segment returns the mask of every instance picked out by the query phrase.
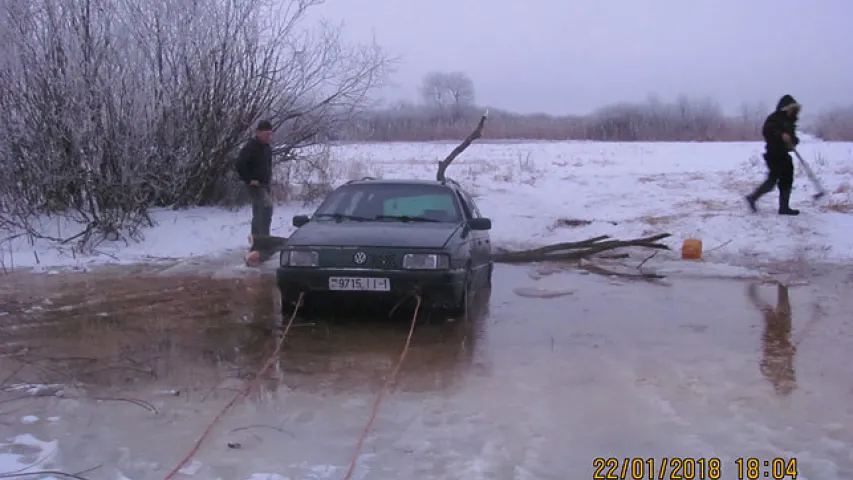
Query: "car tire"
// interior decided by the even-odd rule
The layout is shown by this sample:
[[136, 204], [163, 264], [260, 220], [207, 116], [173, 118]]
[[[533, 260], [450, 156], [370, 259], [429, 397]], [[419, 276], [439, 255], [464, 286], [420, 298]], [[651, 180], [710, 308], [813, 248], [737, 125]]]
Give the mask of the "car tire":
[[492, 280], [494, 264], [491, 260], [489, 264], [487, 271], [487, 276], [485, 284], [486, 287], [491, 287], [492, 285]]
[[466, 268], [466, 269], [462, 292], [459, 299], [457, 299], [456, 304], [450, 309], [450, 313], [454, 315], [461, 315], [467, 313], [471, 295], [472, 294], [473, 276], [470, 267]]

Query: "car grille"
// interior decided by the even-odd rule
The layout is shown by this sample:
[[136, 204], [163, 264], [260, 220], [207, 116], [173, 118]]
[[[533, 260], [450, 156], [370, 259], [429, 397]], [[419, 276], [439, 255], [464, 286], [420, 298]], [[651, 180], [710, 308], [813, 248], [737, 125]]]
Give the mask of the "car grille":
[[[384, 250], [379, 250], [366, 248], [364, 249], [344, 249], [324, 250], [320, 252], [319, 262], [321, 267], [354, 268], [387, 269], [396, 269], [400, 268], [402, 261], [402, 253], [395, 253]], [[363, 253], [366, 257], [364, 263], [358, 263], [355, 258], [358, 253]]]

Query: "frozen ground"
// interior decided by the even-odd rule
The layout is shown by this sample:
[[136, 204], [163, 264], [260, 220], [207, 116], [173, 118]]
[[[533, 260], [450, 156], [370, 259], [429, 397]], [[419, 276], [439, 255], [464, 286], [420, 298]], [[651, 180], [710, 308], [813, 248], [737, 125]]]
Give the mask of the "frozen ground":
[[[761, 200], [759, 214], [748, 213], [743, 198], [765, 175], [761, 143], [612, 143], [582, 142], [474, 143], [450, 168], [447, 174], [472, 189], [485, 216], [493, 218], [493, 243], [499, 247], [527, 247], [565, 240], [575, 240], [606, 234], [620, 239], [667, 231], [674, 236], [668, 241], [674, 250], [653, 260], [658, 266], [678, 258], [682, 240], [691, 236], [702, 240], [707, 253], [703, 265], [671, 261], [668, 268], [706, 269], [791, 261], [832, 263], [853, 260], [853, 243], [849, 240], [853, 227], [853, 144], [805, 141], [799, 149], [824, 183], [829, 195], [819, 202], [812, 201], [813, 187], [799, 168], [792, 203], [803, 211], [800, 217], [778, 217], [775, 191]], [[102, 245], [96, 255], [81, 257], [38, 241], [34, 246], [21, 239], [0, 245], [0, 258], [5, 266], [42, 268], [116, 262], [123, 263], [204, 256], [245, 248], [250, 216], [248, 208], [231, 211], [209, 208], [184, 211], [155, 211], [156, 227], [144, 231], [144, 241], [126, 246], [124, 242]], [[455, 144], [448, 142], [339, 145], [334, 150], [336, 184], [363, 176], [432, 178], [436, 162], [446, 156]], [[310, 212], [314, 208], [292, 203], [277, 206], [273, 229], [276, 234], [289, 235], [291, 215]], [[55, 230], [60, 226], [53, 220], [43, 228]], [[66, 234], [73, 228], [66, 225], [61, 227]]]

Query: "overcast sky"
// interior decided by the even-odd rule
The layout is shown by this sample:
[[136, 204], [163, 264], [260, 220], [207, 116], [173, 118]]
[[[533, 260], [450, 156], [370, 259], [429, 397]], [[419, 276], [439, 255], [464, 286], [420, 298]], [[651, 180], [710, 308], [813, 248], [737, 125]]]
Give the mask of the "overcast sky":
[[332, 21], [344, 21], [346, 39], [367, 42], [372, 36], [393, 54], [403, 57], [387, 97], [415, 100], [422, 76], [429, 71], [466, 71], [475, 83], [477, 103], [524, 112], [585, 113], [604, 104], [624, 100], [642, 101], [653, 93], [667, 100], [682, 94], [713, 97], [730, 112], [745, 101], [774, 104], [783, 93], [791, 93], [811, 112], [838, 103], [853, 103], [853, 0], [373, 0], [329, 0], [316, 11]]

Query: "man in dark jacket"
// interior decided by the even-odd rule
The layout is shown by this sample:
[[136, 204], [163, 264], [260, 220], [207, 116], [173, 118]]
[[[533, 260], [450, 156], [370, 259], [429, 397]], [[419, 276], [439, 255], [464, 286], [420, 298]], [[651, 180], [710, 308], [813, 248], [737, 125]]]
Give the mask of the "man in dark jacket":
[[764, 158], [769, 170], [767, 178], [754, 192], [745, 198], [753, 212], [757, 212], [756, 201], [777, 186], [779, 191], [779, 208], [778, 213], [782, 215], [799, 215], [799, 210], [790, 208], [789, 203], [794, 177], [794, 167], [790, 152], [799, 142], [796, 132], [796, 124], [801, 106], [795, 100], [791, 95], [784, 95], [779, 101], [775, 111], [768, 116], [763, 126], [762, 132], [766, 143], [766, 150]]
[[255, 136], [246, 143], [240, 152], [236, 164], [236, 169], [241, 180], [247, 185], [252, 204], [252, 215], [250, 244], [254, 243], [254, 236], [269, 236], [273, 210], [273, 205], [270, 187], [272, 176], [272, 151], [269, 144], [273, 129], [270, 121], [264, 120], [258, 123]]

